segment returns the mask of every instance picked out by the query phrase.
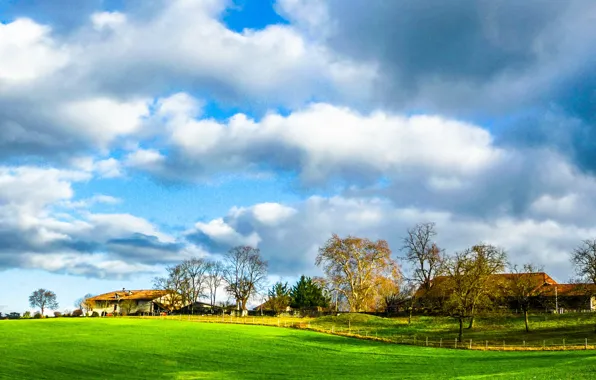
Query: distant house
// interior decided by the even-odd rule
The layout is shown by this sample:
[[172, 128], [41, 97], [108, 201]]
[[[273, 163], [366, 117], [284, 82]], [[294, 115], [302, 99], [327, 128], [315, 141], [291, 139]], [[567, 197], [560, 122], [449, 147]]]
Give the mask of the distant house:
[[[489, 295], [496, 300], [498, 299], [511, 310], [515, 310], [519, 308], [514, 299], [508, 295], [507, 291], [519, 276], [530, 276], [529, 280], [533, 285], [531, 301], [531, 308], [537, 310], [562, 312], [566, 310], [587, 311], [596, 311], [596, 284], [560, 284], [547, 274], [543, 272], [536, 273], [504, 273], [491, 275], [488, 280], [490, 285]], [[415, 296], [419, 304], [427, 300], [430, 305], [440, 305], [442, 300], [449, 296], [448, 276], [437, 276], [433, 280], [429, 291], [421, 287], [417, 291]]]
[[164, 311], [170, 311], [178, 309], [184, 306], [177, 301], [178, 297], [172, 296], [171, 292], [164, 290], [129, 290], [123, 289], [120, 291], [113, 291], [87, 299], [93, 303], [93, 310], [102, 315], [117, 313], [130, 314], [149, 314], [158, 313]]
[[185, 306], [177, 311], [177, 313], [186, 314], [214, 314], [221, 313], [223, 309], [219, 306], [208, 304], [210, 303], [198, 302], [193, 303]]

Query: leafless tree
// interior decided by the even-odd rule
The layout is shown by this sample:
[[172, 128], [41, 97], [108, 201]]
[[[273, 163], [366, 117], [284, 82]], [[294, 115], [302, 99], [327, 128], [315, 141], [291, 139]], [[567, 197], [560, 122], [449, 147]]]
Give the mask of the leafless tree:
[[181, 265], [184, 279], [186, 283], [184, 287], [186, 301], [190, 303], [191, 314], [194, 314], [194, 305], [200, 298], [204, 296], [204, 291], [207, 284], [207, 279], [208, 275], [207, 272], [209, 264], [208, 262], [201, 258], [193, 258], [183, 261]]
[[426, 291], [430, 290], [432, 286], [432, 280], [440, 271], [444, 258], [443, 251], [439, 249], [433, 239], [437, 234], [435, 228], [435, 223], [421, 223], [407, 230], [407, 235], [403, 240], [403, 245], [402, 250], [405, 254], [404, 259], [409, 263], [412, 268], [412, 272], [411, 279]]
[[223, 264], [218, 261], [213, 261], [209, 262], [208, 261], [206, 282], [209, 291], [210, 303], [214, 307], [216, 303], [216, 298], [217, 290], [221, 284], [223, 280]]
[[95, 307], [95, 302], [90, 298], [95, 297], [91, 294], [86, 294], [86, 295], [76, 300], [74, 306], [84, 311], [85, 315], [89, 314], [88, 313], [93, 311]]
[[490, 287], [490, 276], [500, 272], [506, 267], [506, 256], [505, 252], [491, 245], [480, 244], [473, 247], [457, 253], [445, 259], [444, 272], [447, 277], [443, 284], [446, 297], [443, 307], [447, 313], [459, 321], [459, 341], [463, 336], [463, 324], [466, 318], [470, 318], [470, 329], [473, 325], [473, 319], [478, 308], [488, 302], [488, 291]]
[[163, 305], [172, 310], [185, 306], [187, 303], [188, 289], [187, 291], [188, 284], [185, 277], [185, 273], [182, 264], [166, 267], [167, 276], [163, 277], [158, 277], [154, 278], [153, 283], [155, 289], [168, 291], [165, 297], [167, 300], [167, 305]]
[[531, 304], [532, 299], [540, 295], [543, 283], [537, 280], [536, 274], [543, 271], [543, 267], [538, 267], [532, 264], [524, 264], [521, 268], [516, 265], [510, 266], [510, 271], [513, 275], [509, 280], [507, 285], [507, 296], [516, 302], [523, 312], [526, 332], [530, 332], [529, 325], [528, 314]]
[[238, 306], [240, 306], [242, 311], [242, 316], [248, 315], [247, 304], [248, 300], [257, 294], [266, 281], [267, 269], [268, 263], [264, 261], [260, 255], [260, 250], [249, 246], [238, 246], [231, 249], [224, 257], [223, 277], [226, 283], [226, 290], [236, 301]]
[[123, 316], [125, 316], [130, 315], [135, 308], [137, 303], [133, 300], [129, 299], [124, 299], [119, 302], [120, 312]]
[[58, 303], [56, 299], [56, 294], [52, 291], [41, 288], [34, 291], [29, 297], [29, 303], [32, 308], [39, 307], [41, 310], [41, 316], [44, 317], [44, 312], [46, 308], [52, 309], [56, 309], [59, 307]]
[[583, 241], [581, 245], [574, 249], [571, 255], [571, 262], [574, 264], [577, 275], [586, 281], [590, 281], [591, 283], [596, 284], [596, 239], [590, 240], [588, 239]]

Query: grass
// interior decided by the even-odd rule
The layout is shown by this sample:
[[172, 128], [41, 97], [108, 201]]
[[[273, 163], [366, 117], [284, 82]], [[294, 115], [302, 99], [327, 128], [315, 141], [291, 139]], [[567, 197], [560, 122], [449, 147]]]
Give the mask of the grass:
[[490, 352], [459, 350], [448, 350], [387, 344], [294, 329], [226, 324], [195, 323], [184, 321], [153, 319], [134, 319], [81, 318], [13, 321], [0, 321], [0, 359], [0, 379], [34, 378], [38, 379], [111, 378], [142, 379], [150, 378], [191, 379], [215, 378], [226, 379], [282, 379], [327, 378], [360, 379], [405, 378], [494, 378], [587, 379], [596, 377], [596, 359], [591, 351], [541, 352]]
[[[596, 344], [596, 335], [595, 331], [596, 315], [589, 313], [571, 313], [562, 315], [550, 314], [543, 314], [530, 316], [530, 332], [526, 333], [522, 316], [505, 316], [485, 318], [478, 318], [473, 329], [464, 329], [464, 339], [479, 342], [488, 341], [489, 345], [502, 345], [504, 340], [509, 345], [515, 345], [522, 346], [524, 342], [529, 346], [556, 345], [561, 347], [564, 338], [566, 345], [578, 344], [583, 345], [587, 337], [589, 345]], [[360, 314], [343, 314], [339, 316], [326, 316], [311, 321], [311, 325], [320, 327], [324, 329], [347, 330], [349, 325], [351, 332], [358, 331], [362, 333], [373, 334], [398, 340], [403, 338], [423, 340], [427, 337], [434, 341], [441, 339], [452, 342], [458, 335], [458, 325], [455, 319], [447, 317], [414, 317], [409, 326], [406, 318], [384, 318]]]

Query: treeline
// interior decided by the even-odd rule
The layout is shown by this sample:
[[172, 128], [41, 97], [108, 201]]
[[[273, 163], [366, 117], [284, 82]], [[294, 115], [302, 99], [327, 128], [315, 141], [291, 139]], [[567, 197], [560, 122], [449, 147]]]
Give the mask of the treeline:
[[[268, 263], [262, 257], [259, 249], [245, 246], [234, 247], [224, 255], [222, 261], [209, 261], [196, 257], [167, 268], [167, 276], [154, 279], [154, 288], [170, 290], [171, 305], [192, 305], [205, 297], [214, 306], [218, 287], [222, 286], [244, 316], [247, 314], [247, 306], [250, 299], [266, 300], [262, 307], [281, 313], [289, 307], [302, 310], [321, 308], [337, 311], [366, 312], [384, 312], [390, 309], [406, 311], [410, 314], [430, 310], [454, 317], [459, 321], [461, 335], [464, 327], [473, 328], [475, 317], [480, 313], [493, 310], [505, 299], [527, 315], [537, 290], [535, 274], [543, 269], [531, 262], [518, 266], [509, 264], [506, 250], [490, 244], [479, 243], [460, 251], [447, 254], [436, 241], [437, 233], [435, 223], [420, 223], [407, 230], [398, 254], [394, 256], [386, 240], [372, 240], [351, 236], [343, 238], [334, 234], [319, 249], [314, 263], [323, 271], [324, 276], [312, 278], [304, 276], [292, 287], [281, 281], [268, 288], [267, 279]], [[581, 280], [596, 284], [596, 241], [585, 241], [572, 252], [571, 258]], [[495, 291], [495, 284], [491, 282], [491, 276], [506, 272], [515, 273], [506, 284], [499, 284], [499, 292]]]

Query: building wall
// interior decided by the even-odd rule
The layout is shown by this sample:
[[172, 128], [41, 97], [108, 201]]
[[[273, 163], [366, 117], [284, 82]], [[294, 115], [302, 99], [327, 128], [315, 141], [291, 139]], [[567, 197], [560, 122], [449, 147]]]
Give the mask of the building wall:
[[[106, 301], [96, 305], [93, 311], [98, 312], [100, 315], [105, 312], [107, 314], [112, 313], [115, 311], [119, 313], [122, 311], [120, 303], [122, 301], [117, 301]], [[152, 301], [148, 300], [135, 300], [135, 305], [131, 309], [130, 314], [140, 313], [150, 313], [151, 311]], [[114, 309], [114, 305], [116, 305], [116, 309]], [[92, 312], [88, 313], [91, 314]]]

